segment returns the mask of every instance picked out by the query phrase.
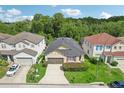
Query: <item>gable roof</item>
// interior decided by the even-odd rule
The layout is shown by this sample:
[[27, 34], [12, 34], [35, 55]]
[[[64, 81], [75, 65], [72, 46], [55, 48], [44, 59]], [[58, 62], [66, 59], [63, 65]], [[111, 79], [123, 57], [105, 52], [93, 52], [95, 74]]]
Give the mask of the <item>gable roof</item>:
[[106, 33], [101, 33], [99, 34], [98, 34], [90, 36], [85, 37], [84, 39], [93, 44], [97, 44], [106, 45], [112, 45], [120, 41], [120, 40], [113, 36]]
[[[83, 54], [83, 51], [79, 45], [76, 41], [70, 38], [66, 37], [60, 37], [62, 38], [58, 38], [50, 44], [45, 52], [45, 55], [49, 54], [49, 53], [54, 51], [55, 50], [59, 51], [60, 52], [66, 56], [79, 56]], [[64, 50], [56, 49], [61, 46], [64, 46], [68, 48], [69, 49]]]
[[15, 53], [14, 55], [24, 52], [25, 53], [35, 57], [37, 54], [37, 52], [31, 49], [26, 49], [28, 48], [24, 49]]
[[118, 37], [118, 39], [122, 41], [124, 44], [124, 37]]
[[19, 50], [21, 51], [13, 50], [0, 50], [0, 54], [3, 55], [15, 55], [23, 52], [30, 55], [35, 57], [37, 54], [37, 52], [33, 50], [29, 49], [25, 48], [27, 49]]
[[2, 41], [5, 42], [9, 44], [15, 44], [19, 42], [21, 42], [25, 40], [29, 41], [35, 44], [38, 44], [44, 37], [39, 35], [28, 32], [22, 32], [12, 37]]
[[0, 33], [0, 41], [3, 40], [7, 39], [11, 37], [12, 37], [12, 36], [8, 34]]

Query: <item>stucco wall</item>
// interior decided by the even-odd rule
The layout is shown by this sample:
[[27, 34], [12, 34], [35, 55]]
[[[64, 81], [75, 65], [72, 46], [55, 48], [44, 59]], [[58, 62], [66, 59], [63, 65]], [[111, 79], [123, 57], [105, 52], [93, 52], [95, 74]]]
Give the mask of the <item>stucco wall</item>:
[[[2, 42], [0, 42], [0, 50], [13, 50], [14, 49], [13, 45], [10, 45], [6, 43]], [[2, 44], [3, 44], [7, 47], [6, 48], [2, 48]]]

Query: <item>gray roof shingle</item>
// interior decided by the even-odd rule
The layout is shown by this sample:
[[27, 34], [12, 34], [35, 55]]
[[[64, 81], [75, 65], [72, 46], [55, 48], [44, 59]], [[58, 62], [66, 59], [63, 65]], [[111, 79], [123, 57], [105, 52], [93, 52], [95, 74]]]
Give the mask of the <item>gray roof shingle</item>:
[[22, 32], [12, 37], [2, 41], [5, 42], [9, 44], [15, 44], [19, 42], [23, 42], [25, 40], [29, 41], [35, 44], [38, 44], [44, 37], [39, 35], [28, 32]]
[[37, 52], [33, 50], [29, 49], [25, 48], [27, 49], [19, 50], [21, 51], [13, 50], [0, 50], [0, 54], [3, 55], [15, 55], [19, 53], [23, 52], [30, 55], [35, 57], [37, 54]]
[[[62, 38], [58, 38], [50, 44], [45, 52], [45, 56], [46, 55], [55, 50], [56, 50], [62, 53], [63, 55], [68, 56], [79, 56], [83, 54], [83, 51], [79, 44], [74, 40], [72, 38], [64, 37], [60, 37]], [[60, 46], [62, 45], [68, 48], [69, 49], [64, 50], [56, 49]]]
[[3, 40], [7, 39], [11, 37], [12, 37], [12, 36], [8, 34], [0, 33], [0, 41]]

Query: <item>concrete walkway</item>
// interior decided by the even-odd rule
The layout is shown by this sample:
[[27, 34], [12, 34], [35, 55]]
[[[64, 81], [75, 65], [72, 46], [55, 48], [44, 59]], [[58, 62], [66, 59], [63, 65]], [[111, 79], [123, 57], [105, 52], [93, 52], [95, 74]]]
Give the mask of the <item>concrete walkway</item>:
[[117, 67], [124, 73], [124, 65], [118, 65]]
[[64, 74], [63, 70], [60, 69], [61, 65], [62, 64], [48, 64], [45, 76], [39, 81], [39, 84], [69, 84], [69, 83], [65, 77]]
[[15, 75], [11, 77], [5, 76], [1, 79], [0, 78], [0, 83], [5, 83], [9, 84], [10, 82], [10, 84], [15, 83], [26, 83], [26, 76], [31, 66], [21, 66], [21, 68], [17, 71]]

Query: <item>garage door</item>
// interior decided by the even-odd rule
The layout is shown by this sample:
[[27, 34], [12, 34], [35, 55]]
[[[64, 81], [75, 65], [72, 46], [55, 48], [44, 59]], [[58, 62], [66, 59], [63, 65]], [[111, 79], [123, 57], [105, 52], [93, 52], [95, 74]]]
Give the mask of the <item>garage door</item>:
[[46, 63], [51, 64], [62, 64], [63, 62], [63, 58], [48, 58], [48, 62]]
[[16, 58], [16, 63], [20, 64], [21, 65], [32, 65], [33, 63], [33, 62], [32, 58]]
[[124, 67], [124, 59], [117, 59], [118, 65], [123, 65]]

